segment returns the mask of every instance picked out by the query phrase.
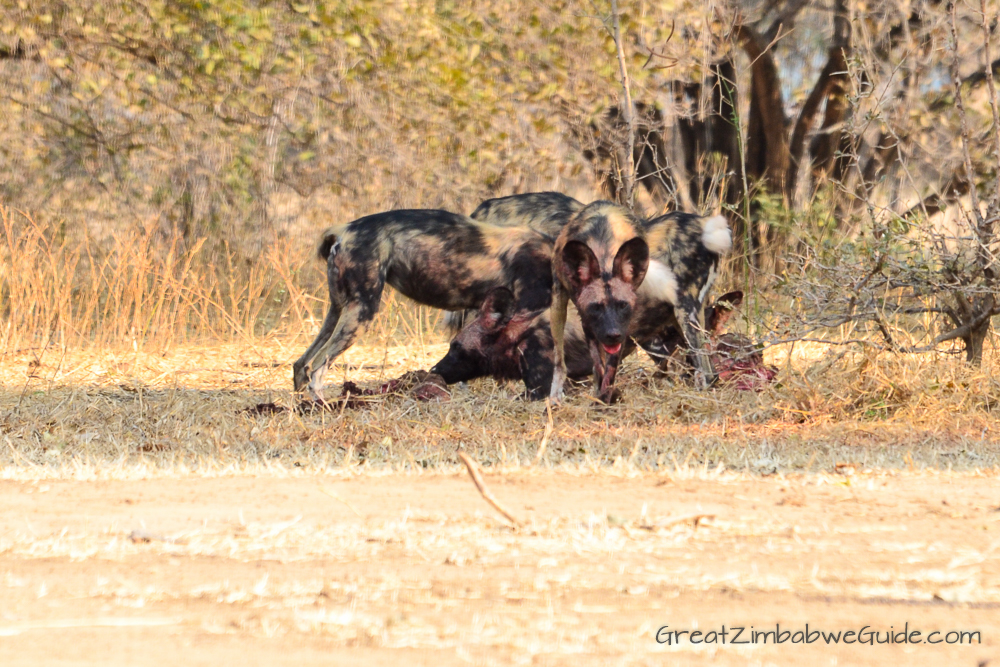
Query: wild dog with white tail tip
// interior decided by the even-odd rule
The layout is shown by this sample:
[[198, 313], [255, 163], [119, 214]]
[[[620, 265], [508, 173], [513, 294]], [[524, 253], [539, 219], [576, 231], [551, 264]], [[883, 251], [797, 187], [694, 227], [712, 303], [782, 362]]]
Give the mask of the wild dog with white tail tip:
[[710, 356], [704, 348], [704, 309], [707, 296], [718, 275], [721, 257], [731, 249], [732, 242], [729, 228], [723, 216], [704, 217], [682, 212], [672, 212], [647, 221], [644, 225], [644, 235], [650, 249], [650, 259], [644, 282], [638, 287], [638, 300], [629, 334], [653, 356], [657, 356], [653, 340], [669, 327], [682, 335], [679, 341], [688, 351], [688, 360], [695, 372], [695, 384], [700, 390], [712, 384], [716, 378]]
[[308, 389], [315, 399], [322, 400], [321, 388], [328, 365], [352, 344], [377, 313], [386, 283], [417, 303], [448, 310], [478, 308], [490, 290], [501, 285], [513, 291], [517, 310], [532, 311], [550, 306], [552, 239], [530, 229], [491, 225], [442, 210], [398, 210], [369, 216], [328, 229], [322, 236], [318, 254], [326, 263], [331, 306], [317, 338], [294, 364], [294, 386], [296, 393]]

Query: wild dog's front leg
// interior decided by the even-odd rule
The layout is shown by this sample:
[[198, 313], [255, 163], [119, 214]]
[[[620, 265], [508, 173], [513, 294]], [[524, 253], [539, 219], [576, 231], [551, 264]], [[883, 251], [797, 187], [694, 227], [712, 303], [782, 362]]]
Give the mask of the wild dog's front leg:
[[352, 345], [359, 333], [362, 333], [374, 316], [373, 312], [370, 316], [363, 304], [353, 303], [343, 309], [332, 334], [329, 338], [312, 356], [303, 362], [303, 372], [308, 375], [308, 391], [318, 402], [323, 400], [322, 390], [323, 382], [329, 363], [341, 354]]
[[339, 305], [333, 302], [329, 309], [320, 331], [313, 342], [301, 357], [294, 362], [293, 369], [293, 378], [294, 392], [299, 393], [303, 392], [310, 381], [311, 369], [309, 363], [319, 350], [325, 345], [334, 334], [341, 312]]
[[599, 397], [600, 395], [606, 371], [606, 361], [605, 354], [597, 340], [586, 331], [585, 336], [590, 354], [593, 368], [594, 394]]
[[708, 351], [704, 349], [702, 333], [705, 329], [702, 309], [699, 302], [693, 299], [684, 299], [681, 304], [675, 308], [675, 315], [685, 339], [688, 350], [688, 358], [695, 370], [695, 384], [697, 389], [702, 390], [715, 383], [716, 377]]
[[621, 399], [621, 392], [614, 387], [618, 364], [625, 354], [626, 346], [622, 345], [618, 352], [609, 355], [596, 340], [588, 337], [588, 342], [594, 369], [594, 392], [596, 397], [605, 404], [618, 403]]
[[553, 402], [560, 402], [564, 395], [564, 385], [567, 375], [564, 351], [564, 342], [565, 327], [569, 298], [569, 294], [558, 278], [554, 278], [552, 294], [552, 301], [550, 313], [550, 323], [554, 349], [554, 366], [551, 386], [549, 395]]
[[[310, 361], [322, 347], [326, 345], [333, 334], [339, 321], [341, 312], [340, 293], [337, 286], [339, 277], [339, 270], [336, 259], [338, 245], [334, 244], [330, 249], [327, 258], [327, 281], [330, 306], [320, 331], [314, 341], [293, 365], [293, 385], [295, 393], [302, 393], [310, 381], [311, 370]], [[318, 401], [321, 397], [314, 396]]]
[[547, 341], [538, 337], [531, 337], [520, 351], [519, 360], [519, 367], [526, 390], [526, 396], [531, 400], [541, 400], [550, 391], [555, 368], [551, 351], [547, 349]]

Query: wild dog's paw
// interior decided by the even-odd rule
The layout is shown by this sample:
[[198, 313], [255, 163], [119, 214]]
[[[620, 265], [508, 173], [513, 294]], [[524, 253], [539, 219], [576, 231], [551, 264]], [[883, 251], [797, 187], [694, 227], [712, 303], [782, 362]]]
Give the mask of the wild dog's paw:
[[599, 395], [598, 397], [601, 402], [607, 405], [613, 405], [619, 403], [623, 400], [623, 394], [619, 388], [615, 387], [610, 387]]

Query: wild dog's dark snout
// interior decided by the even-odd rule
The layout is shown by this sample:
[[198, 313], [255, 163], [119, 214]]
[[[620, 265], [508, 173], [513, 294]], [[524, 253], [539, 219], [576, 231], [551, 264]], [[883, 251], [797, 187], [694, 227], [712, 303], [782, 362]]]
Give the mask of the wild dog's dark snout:
[[430, 371], [442, 376], [447, 384], [467, 381], [491, 374], [491, 369], [495, 362], [497, 341], [502, 335], [504, 328], [510, 320], [515, 308], [516, 298], [511, 290], [501, 287], [490, 291], [485, 298], [478, 312], [475, 320], [466, 325], [452, 341], [447, 354]]

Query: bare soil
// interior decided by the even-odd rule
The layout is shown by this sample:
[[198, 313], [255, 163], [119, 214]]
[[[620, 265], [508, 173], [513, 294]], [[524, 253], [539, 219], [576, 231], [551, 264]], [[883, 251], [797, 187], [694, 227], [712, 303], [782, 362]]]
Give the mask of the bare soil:
[[[365, 472], [153, 477], [146, 479], [0, 481], [0, 655], [3, 665], [286, 665], [559, 665], [835, 665], [993, 665], [1000, 659], [1000, 488], [993, 473], [877, 472], [756, 475], [698, 471], [572, 474], [535, 468], [485, 473], [490, 490], [524, 525], [512, 529], [482, 499], [463, 470], [430, 474]], [[981, 632], [981, 643], [868, 645], [767, 643], [668, 646], [655, 641], [659, 629], [715, 631], [739, 627], [796, 631], [808, 624], [811, 631], [898, 630]]]

